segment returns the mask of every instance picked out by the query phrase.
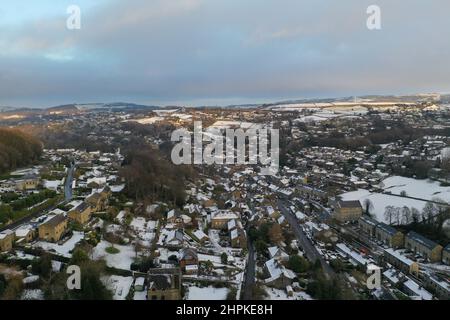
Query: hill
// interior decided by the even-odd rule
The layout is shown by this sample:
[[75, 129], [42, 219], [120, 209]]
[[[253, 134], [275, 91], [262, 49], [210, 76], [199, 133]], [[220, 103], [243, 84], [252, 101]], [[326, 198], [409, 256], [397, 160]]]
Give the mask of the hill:
[[31, 164], [39, 158], [42, 152], [42, 145], [40, 141], [29, 135], [21, 131], [14, 129], [0, 128], [0, 173], [3, 173], [13, 169]]

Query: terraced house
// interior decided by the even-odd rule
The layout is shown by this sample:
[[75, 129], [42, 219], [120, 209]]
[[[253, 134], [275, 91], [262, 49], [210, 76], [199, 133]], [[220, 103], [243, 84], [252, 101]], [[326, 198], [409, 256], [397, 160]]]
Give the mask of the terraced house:
[[6, 230], [0, 233], [0, 252], [7, 252], [11, 250], [13, 246], [14, 238], [14, 232], [10, 230]]
[[335, 208], [334, 218], [338, 221], [342, 223], [350, 221], [357, 221], [362, 215], [362, 207], [359, 201], [338, 201]]
[[436, 243], [413, 231], [411, 231], [406, 235], [405, 242], [405, 248], [415, 253], [420, 255], [424, 258], [432, 262], [437, 262], [441, 261], [442, 254], [443, 248], [442, 246]]
[[40, 183], [40, 178], [30, 177], [28, 178], [27, 178], [19, 180], [16, 181], [16, 189], [21, 191], [25, 191], [34, 190], [38, 187]]
[[358, 220], [359, 227], [363, 233], [364, 232], [367, 235], [371, 237], [375, 237], [375, 233], [376, 227], [379, 222], [367, 216], [363, 216]]
[[64, 234], [67, 229], [68, 220], [65, 216], [60, 214], [50, 217], [45, 221], [38, 227], [39, 238], [46, 241], [56, 242], [60, 240]]
[[92, 212], [92, 208], [87, 202], [83, 202], [70, 211], [68, 213], [69, 218], [83, 225], [89, 221], [91, 217]]
[[382, 241], [385, 244], [393, 248], [398, 248], [403, 247], [404, 241], [404, 237], [403, 233], [402, 233], [393, 227], [388, 225], [384, 223], [378, 223], [375, 229], [375, 236], [378, 241]]
[[102, 192], [98, 193], [94, 193], [86, 198], [86, 202], [91, 206], [92, 210], [92, 212], [99, 212], [105, 210], [107, 207], [107, 203], [110, 192], [106, 187]]

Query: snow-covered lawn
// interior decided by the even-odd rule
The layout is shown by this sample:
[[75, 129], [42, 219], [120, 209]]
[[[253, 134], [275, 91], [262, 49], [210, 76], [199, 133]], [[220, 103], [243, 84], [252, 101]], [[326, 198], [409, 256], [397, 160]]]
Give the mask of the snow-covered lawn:
[[105, 276], [101, 278], [102, 282], [112, 291], [114, 295], [113, 298], [115, 300], [125, 300], [129, 292], [133, 282], [133, 277], [125, 277], [114, 275], [110, 275], [112, 276]]
[[132, 222], [130, 224], [131, 228], [135, 231], [138, 237], [142, 240], [141, 243], [142, 244], [146, 246], [150, 246], [156, 234], [152, 231], [156, 228], [157, 222], [155, 221], [146, 221], [146, 219], [142, 217], [135, 217], [137, 218], [133, 218]]
[[450, 202], [450, 187], [441, 187], [439, 182], [434, 181], [425, 179], [426, 180], [421, 180], [409, 178], [398, 176], [392, 176], [382, 181], [382, 184], [380, 184], [384, 190], [392, 193], [393, 194], [400, 195], [402, 191], [405, 191], [407, 196], [427, 200], [431, 200], [434, 198], [439, 198], [447, 202]]
[[203, 254], [198, 254], [198, 261], [201, 262], [205, 262], [209, 261], [217, 268], [223, 267], [226, 265], [222, 264], [221, 257], [219, 256]]
[[53, 243], [42, 241], [37, 242], [32, 246], [39, 248], [41, 248], [47, 251], [53, 251], [62, 256], [71, 258], [71, 254], [70, 251], [72, 251], [78, 242], [79, 243], [84, 237], [84, 233], [82, 232], [73, 232], [73, 234], [71, 238], [62, 244]]
[[302, 291], [300, 292], [294, 292], [292, 297], [288, 296], [286, 291], [273, 288], [265, 287], [265, 290], [268, 295], [265, 299], [268, 300], [313, 300], [311, 296], [310, 296], [306, 293]]
[[373, 206], [370, 210], [370, 212], [374, 217], [378, 221], [387, 223], [390, 222], [386, 220], [384, 214], [387, 206], [402, 207], [406, 206], [410, 208], [416, 208], [421, 212], [425, 205], [426, 205], [426, 201], [417, 200], [401, 197], [396, 196], [377, 193], [372, 193], [367, 190], [359, 189], [359, 190], [342, 194], [341, 193], [342, 200], [359, 200], [364, 209], [364, 203], [366, 199], [370, 200]]
[[[359, 200], [364, 208], [364, 201], [368, 199], [372, 202], [373, 206], [370, 211], [378, 221], [387, 222], [384, 216], [385, 210], [387, 206], [416, 208], [417, 210], [422, 211], [427, 201], [432, 200], [450, 202], [450, 187], [442, 187], [439, 182], [428, 180], [421, 180], [397, 176], [393, 176], [384, 180], [380, 183], [380, 187], [386, 192], [392, 193], [392, 195], [377, 193], [372, 193], [364, 189], [360, 189], [356, 191], [345, 193], [341, 195], [343, 200]], [[399, 197], [402, 192], [406, 192], [406, 196], [423, 200], [410, 199], [405, 197]]]
[[145, 291], [136, 291], [134, 292], [134, 296], [133, 300], [140, 301], [147, 300], [146, 296], [147, 294], [148, 293], [144, 290]]
[[25, 290], [23, 291], [21, 296], [21, 300], [44, 300], [44, 293], [42, 290], [36, 289], [32, 289], [34, 290]]
[[35, 259], [35, 256], [34, 256], [30, 254], [26, 254], [22, 251], [17, 250], [15, 253], [14, 258], [18, 259], [22, 259], [31, 260]]
[[93, 249], [93, 258], [96, 260], [104, 259], [109, 267], [114, 267], [119, 269], [130, 270], [131, 265], [134, 261], [136, 256], [134, 247], [130, 245], [125, 246], [119, 245], [113, 245], [117, 249], [121, 251], [116, 254], [110, 254], [105, 251], [107, 248], [112, 246], [112, 244], [104, 240], [103, 240]]
[[207, 287], [201, 288], [192, 286], [188, 288], [187, 300], [226, 300], [227, 295], [229, 291], [229, 289], [225, 288], [221, 288]]

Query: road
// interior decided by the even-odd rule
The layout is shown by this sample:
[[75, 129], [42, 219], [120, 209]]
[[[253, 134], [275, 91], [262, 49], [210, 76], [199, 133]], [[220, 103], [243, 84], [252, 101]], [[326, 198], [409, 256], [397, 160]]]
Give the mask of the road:
[[71, 200], [73, 195], [72, 194], [73, 173], [75, 168], [75, 164], [71, 164], [71, 166], [68, 170], [68, 172], [65, 183], [64, 187], [65, 201], [67, 202]]
[[253, 298], [253, 288], [255, 284], [255, 249], [254, 249], [252, 241], [247, 236], [248, 240], [248, 258], [245, 275], [243, 287], [243, 299], [246, 300], [252, 300]]
[[[71, 168], [69, 168], [64, 189], [65, 199], [62, 201], [51, 207], [46, 209], [46, 211], [50, 211], [55, 209], [60, 205], [67, 202], [68, 201], [72, 198], [72, 186], [74, 166], [72, 164]], [[0, 228], [0, 232], [6, 230], [13, 230], [24, 224], [28, 223], [35, 218], [36, 218], [42, 215], [42, 211], [40, 211], [22, 218], [6, 226]]]
[[[243, 296], [243, 300], [253, 300], [253, 290], [255, 283], [255, 275], [256, 277], [255, 270], [256, 269], [255, 262], [255, 251], [254, 247], [253, 242], [248, 235], [249, 227], [248, 223], [246, 223], [247, 241], [248, 253], [248, 257], [245, 274], [244, 273]], [[250, 201], [247, 202], [250, 209], [254, 212], [254, 206], [251, 200], [253, 198], [253, 194], [249, 193], [249, 197]]]
[[328, 278], [334, 278], [336, 275], [335, 271], [331, 268], [309, 239], [306, 235], [298, 222], [296, 217], [289, 211], [287, 204], [283, 200], [279, 199], [278, 202], [278, 207], [280, 211], [285, 217], [295, 234], [299, 242], [300, 247], [301, 247], [309, 260], [313, 262], [319, 260], [322, 266], [324, 272]]

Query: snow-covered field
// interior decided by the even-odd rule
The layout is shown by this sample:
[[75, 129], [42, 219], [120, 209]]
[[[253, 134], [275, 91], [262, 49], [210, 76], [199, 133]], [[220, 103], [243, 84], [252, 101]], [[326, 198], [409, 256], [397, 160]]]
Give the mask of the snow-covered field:
[[165, 120], [163, 119], [165, 118], [156, 116], [157, 117], [150, 117], [138, 119], [132, 120], [127, 120], [123, 122], [127, 122], [132, 121], [134, 122], [137, 122], [141, 124], [153, 124], [160, 121]]
[[80, 242], [84, 237], [84, 233], [82, 232], [74, 232], [71, 238], [64, 243], [60, 245], [56, 243], [52, 243], [43, 241], [36, 242], [33, 246], [36, 247], [41, 248], [47, 251], [53, 251], [53, 250], [58, 254], [65, 257], [71, 257], [71, 255], [70, 251], [72, 251], [78, 242]]
[[265, 290], [268, 295], [265, 300], [313, 300], [307, 293], [303, 292], [294, 292], [292, 297], [288, 296], [286, 291], [273, 288], [265, 287]]
[[426, 204], [426, 201], [423, 201], [406, 198], [395, 196], [377, 193], [372, 193], [367, 190], [359, 189], [359, 190], [342, 194], [340, 195], [342, 200], [346, 201], [355, 200], [359, 200], [362, 206], [364, 207], [364, 200], [369, 199], [373, 206], [370, 210], [370, 212], [374, 217], [377, 221], [383, 222], [387, 222], [384, 216], [385, 210], [387, 206], [402, 207], [406, 206], [410, 208], [415, 208], [421, 211]]
[[134, 261], [136, 256], [134, 247], [130, 245], [125, 246], [119, 245], [114, 245], [120, 252], [116, 254], [110, 254], [105, 251], [106, 248], [111, 247], [111, 243], [103, 240], [93, 249], [93, 258], [96, 260], [104, 259], [109, 267], [114, 267], [119, 269], [130, 270], [131, 265]]
[[44, 300], [44, 293], [42, 290], [36, 289], [32, 289], [28, 290], [24, 290], [21, 296], [21, 300]]
[[210, 127], [221, 129], [225, 129], [229, 128], [238, 127], [245, 130], [250, 128], [257, 129], [262, 127], [262, 125], [257, 123], [245, 122], [239, 121], [223, 120], [219, 120], [221, 121], [217, 121]]
[[133, 282], [133, 277], [125, 277], [114, 275], [110, 275], [112, 276], [105, 276], [101, 278], [102, 282], [112, 291], [114, 295], [113, 298], [115, 300], [125, 300], [129, 292]]
[[[369, 212], [379, 221], [386, 222], [384, 215], [387, 206], [415, 208], [420, 211], [422, 211], [427, 201], [431, 200], [438, 201], [450, 202], [450, 187], [441, 187], [439, 182], [428, 180], [421, 180], [397, 176], [393, 176], [381, 181], [380, 186], [384, 191], [392, 193], [393, 195], [377, 193], [372, 193], [364, 189], [360, 189], [356, 191], [348, 192], [340, 195], [343, 200], [359, 200], [364, 208], [364, 200], [369, 199], [373, 205]], [[406, 192], [406, 196], [424, 200], [419, 200], [403, 197], [399, 197], [403, 191]]]
[[226, 299], [229, 289], [225, 288], [204, 287], [204, 288], [195, 287], [193, 286], [194, 287], [189, 287], [187, 296], [187, 300], [226, 300]]
[[388, 178], [383, 181], [381, 185], [384, 190], [393, 194], [400, 195], [402, 191], [405, 191], [407, 196], [427, 200], [431, 200], [434, 198], [438, 198], [447, 202], [450, 202], [450, 187], [441, 187], [439, 182], [434, 181], [430, 180], [421, 180], [397, 176], [393, 176]]

